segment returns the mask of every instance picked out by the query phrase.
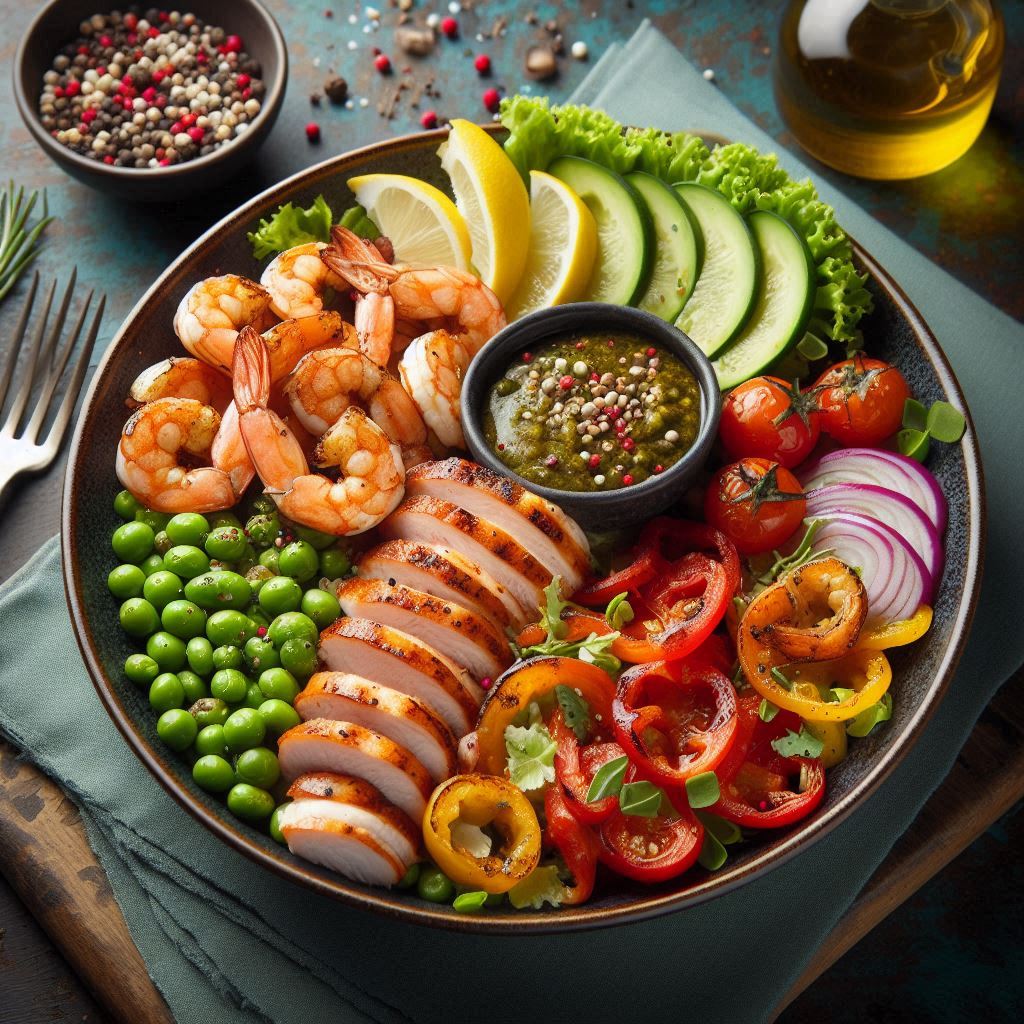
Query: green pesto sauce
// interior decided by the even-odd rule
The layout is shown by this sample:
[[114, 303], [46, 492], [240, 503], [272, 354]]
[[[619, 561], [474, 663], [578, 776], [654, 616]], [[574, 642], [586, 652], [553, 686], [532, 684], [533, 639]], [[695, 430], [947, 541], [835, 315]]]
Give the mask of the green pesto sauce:
[[700, 427], [701, 401], [698, 383], [687, 367], [675, 356], [637, 336], [625, 334], [579, 333], [543, 343], [536, 351], [518, 356], [492, 388], [484, 420], [485, 435], [492, 450], [507, 467], [539, 485], [570, 491], [601, 491], [633, 486], [668, 469], [692, 447]]

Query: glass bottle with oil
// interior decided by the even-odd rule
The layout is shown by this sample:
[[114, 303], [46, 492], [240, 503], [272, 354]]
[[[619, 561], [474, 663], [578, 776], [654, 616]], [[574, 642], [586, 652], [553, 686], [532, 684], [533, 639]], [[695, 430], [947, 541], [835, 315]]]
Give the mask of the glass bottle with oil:
[[801, 146], [822, 162], [854, 176], [878, 179], [912, 178], [933, 172], [956, 160], [973, 144], [985, 123], [996, 92], [1004, 52], [1004, 23], [991, 0], [792, 0], [784, 17], [775, 72], [775, 92], [780, 111]]

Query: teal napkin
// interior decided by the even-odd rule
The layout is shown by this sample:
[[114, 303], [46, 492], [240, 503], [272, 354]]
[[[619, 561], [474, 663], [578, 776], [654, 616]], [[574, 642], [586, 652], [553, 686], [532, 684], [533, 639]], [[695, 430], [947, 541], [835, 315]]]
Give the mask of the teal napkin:
[[[854, 235], [895, 272], [940, 338], [965, 388], [989, 471], [988, 574], [969, 646], [948, 695], [908, 758], [871, 799], [829, 837], [759, 881], [703, 906], [645, 923], [576, 935], [487, 937], [431, 931], [343, 907], [276, 878], [220, 844], [169, 798], [128, 748], [99, 705], [67, 626], [57, 543], [53, 540], [0, 592], [0, 729], [66, 788], [82, 809], [83, 821], [153, 978], [180, 1022], [438, 1021], [467, 1020], [669, 1020], [682, 1014], [705, 1023], [763, 1021], [949, 768], [982, 707], [1023, 658], [1024, 638], [1015, 617], [1024, 563], [1014, 532], [1024, 494], [1018, 476], [1003, 468], [1017, 465], [1024, 438], [1019, 421], [1004, 413], [1020, 406], [1013, 389], [1014, 367], [1024, 331], [924, 259], [830, 188], [821, 189]], [[712, 130], [771, 150], [774, 143], [736, 111], [655, 31], [645, 24], [625, 47], [615, 47], [597, 64], [575, 98], [604, 106], [614, 116], [633, 123]], [[798, 160], [784, 158], [794, 175], [807, 173]]]

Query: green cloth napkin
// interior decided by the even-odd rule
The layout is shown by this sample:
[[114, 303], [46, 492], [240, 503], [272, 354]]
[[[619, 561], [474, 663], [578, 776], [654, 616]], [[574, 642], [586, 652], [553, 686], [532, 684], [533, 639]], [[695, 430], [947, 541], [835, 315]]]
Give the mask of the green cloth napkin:
[[[180, 1022], [438, 1021], [465, 1020], [668, 1020], [682, 1014], [705, 1023], [763, 1021], [949, 768], [981, 709], [1022, 659], [1024, 640], [1016, 618], [1024, 561], [1014, 533], [1024, 494], [1016, 467], [1024, 441], [1020, 423], [1004, 412], [1019, 407], [1010, 370], [1024, 338], [1021, 328], [925, 260], [833, 190], [823, 186], [821, 194], [838, 208], [840, 221], [895, 273], [940, 338], [966, 390], [989, 471], [988, 573], [969, 648], [947, 697], [907, 759], [870, 800], [830, 836], [763, 879], [708, 904], [653, 921], [584, 934], [488, 937], [427, 930], [343, 907], [276, 878], [219, 843], [169, 798], [131, 752], [107, 718], [85, 673], [68, 626], [56, 540], [49, 542], [0, 594], [0, 729], [68, 790], [81, 807], [89, 835], [153, 978]], [[622, 120], [672, 129], [707, 128], [770, 150], [774, 145], [696, 73], [662, 36], [645, 24], [625, 47], [614, 47], [596, 66], [575, 98], [600, 105]], [[795, 175], [807, 173], [797, 159], [784, 161]]]

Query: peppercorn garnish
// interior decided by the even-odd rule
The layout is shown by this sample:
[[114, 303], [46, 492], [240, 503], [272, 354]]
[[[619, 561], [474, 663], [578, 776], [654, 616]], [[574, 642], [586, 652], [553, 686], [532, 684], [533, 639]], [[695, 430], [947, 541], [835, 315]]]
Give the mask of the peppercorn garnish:
[[492, 87], [484, 91], [482, 98], [483, 104], [488, 111], [495, 114], [499, 111], [501, 99], [499, 91]]
[[319, 126], [314, 122], [310, 122], [305, 127], [305, 134], [310, 143], [317, 144], [321, 138], [321, 134]]
[[374, 58], [374, 67], [382, 74], [389, 74], [391, 71], [391, 62], [389, 58], [386, 54], [380, 53]]
[[442, 33], [449, 39], [454, 39], [458, 38], [459, 32], [459, 28], [457, 20], [454, 17], [448, 16], [441, 20], [439, 27]]
[[428, 110], [423, 113], [420, 118], [420, 124], [426, 129], [433, 129], [437, 127], [438, 123], [438, 118], [436, 112], [432, 110]]
[[477, 72], [482, 76], [488, 75], [491, 71], [491, 60], [489, 56], [485, 54], [478, 54], [474, 61], [474, 66]]

